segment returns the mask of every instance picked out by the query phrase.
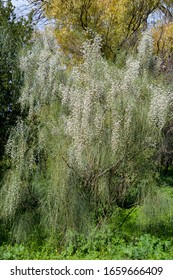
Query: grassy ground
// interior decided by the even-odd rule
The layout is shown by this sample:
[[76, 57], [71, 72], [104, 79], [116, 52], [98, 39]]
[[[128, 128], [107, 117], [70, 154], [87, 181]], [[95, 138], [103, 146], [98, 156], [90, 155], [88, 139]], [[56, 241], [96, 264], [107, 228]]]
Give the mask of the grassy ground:
[[[25, 243], [9, 243], [10, 237], [3, 242], [2, 235], [0, 238], [0, 260], [27, 260], [31, 259], [40, 260], [61, 260], [65, 259], [96, 260], [107, 259], [111, 260], [115, 259], [120, 260], [145, 260], [149, 259], [156, 260], [173, 260], [173, 227], [172, 223], [173, 219], [172, 206], [171, 207], [168, 213], [168, 203], [170, 200], [172, 205], [172, 195], [173, 181], [172, 177], [169, 176], [160, 181], [159, 193], [161, 192], [158, 202], [166, 203], [165, 211], [158, 212], [158, 205], [156, 211], [151, 206], [149, 214], [155, 215], [150, 219], [141, 215], [142, 206], [138, 206], [130, 209], [115, 208], [113, 214], [108, 218], [103, 219], [101, 225], [90, 230], [89, 234], [79, 234], [73, 230], [69, 230], [64, 237], [64, 242], [53, 239], [48, 241], [39, 236], [33, 238], [29, 241]], [[3, 231], [1, 226], [1, 233]]]
[[130, 260], [151, 259], [155, 260], [164, 259], [173, 259], [173, 238], [165, 240], [154, 237], [146, 234], [140, 237], [133, 241], [128, 242], [122, 239], [116, 238], [114, 243], [110, 243], [106, 246], [101, 247], [94, 244], [93, 248], [89, 248], [89, 244], [84, 244], [80, 247], [76, 249], [72, 245], [63, 250], [59, 253], [58, 249], [52, 246], [52, 247], [48, 243], [43, 246], [37, 247], [36, 244], [24, 245], [20, 244], [10, 245], [5, 244], [0, 247], [0, 260], [12, 260], [19, 259], [17, 260], [30, 259], [56, 260], [65, 259], [80, 259], [84, 260], [97, 259], [125, 259]]

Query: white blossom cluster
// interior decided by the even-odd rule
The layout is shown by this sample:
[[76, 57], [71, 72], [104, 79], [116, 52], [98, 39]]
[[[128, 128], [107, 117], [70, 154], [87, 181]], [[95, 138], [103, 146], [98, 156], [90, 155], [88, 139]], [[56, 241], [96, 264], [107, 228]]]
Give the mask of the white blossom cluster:
[[22, 162], [23, 162], [23, 158], [26, 150], [27, 149], [26, 140], [25, 135], [26, 137], [26, 127], [23, 121], [19, 121], [21, 122], [18, 122], [15, 128], [16, 129], [13, 129], [7, 143], [6, 148], [6, 152], [9, 156], [10, 155], [12, 162], [14, 159], [14, 161], [18, 160], [17, 168], [19, 168], [20, 164], [19, 163]]
[[69, 151], [70, 161], [77, 164], [78, 167], [82, 170], [94, 165], [96, 154], [94, 157], [96, 146], [102, 146], [105, 140], [104, 137], [107, 128], [108, 133], [107, 137], [111, 139], [112, 150], [115, 151], [118, 145], [119, 133], [119, 123], [120, 125], [119, 117], [116, 111], [117, 102], [115, 101], [122, 91], [121, 82], [117, 81], [116, 76], [120, 74], [114, 71], [114, 69], [108, 66], [108, 63], [103, 60], [100, 53], [100, 42], [97, 37], [93, 44], [89, 43], [85, 43], [84, 50], [84, 63], [80, 66], [73, 69], [69, 83], [62, 88], [62, 96], [63, 104], [69, 107], [70, 115], [67, 117], [65, 130], [68, 136], [70, 136], [72, 140], [72, 144]]
[[151, 124], [160, 129], [162, 128], [166, 121], [167, 114], [168, 110], [168, 106], [170, 101], [170, 97], [169, 92], [168, 92], [164, 89], [158, 86], [150, 86], [151, 97], [151, 101], [148, 115], [149, 121]]
[[4, 218], [6, 218], [10, 219], [14, 216], [20, 200], [20, 195], [21, 191], [20, 187], [21, 187], [20, 181], [18, 177], [19, 176], [12, 176], [10, 180], [9, 182], [8, 180], [8, 185], [6, 185], [6, 194], [7, 194], [4, 199], [3, 195], [2, 197], [3, 192], [0, 193], [0, 198], [3, 199], [3, 208], [2, 210]]
[[113, 94], [116, 96], [115, 84], [110, 76], [115, 74], [108, 65], [102, 58], [100, 52], [100, 42], [97, 36], [92, 45], [91, 42], [85, 43], [84, 48], [84, 63], [81, 65], [73, 69], [70, 79], [68, 84], [62, 88], [62, 96], [63, 104], [68, 107], [70, 111], [70, 115], [67, 117], [65, 130], [67, 135], [71, 137], [72, 140], [72, 144], [69, 152], [70, 162], [75, 162], [78, 167], [83, 170], [94, 164], [94, 160], [95, 146], [100, 145], [103, 141], [103, 135], [105, 132], [105, 122], [108, 122], [109, 127], [112, 120], [112, 114], [108, 120], [111, 109], [108, 104], [109, 102], [107, 98], [110, 94], [113, 99], [111, 106], [114, 107], [113, 102], [114, 104], [115, 99], [110, 92], [114, 92]]
[[148, 67], [150, 61], [153, 55], [153, 39], [152, 34], [150, 30], [146, 30], [143, 34], [143, 35], [139, 43], [138, 48], [138, 58], [141, 64], [142, 64], [146, 67]]
[[7, 177], [4, 185], [1, 192], [0, 191], [0, 196], [4, 195], [3, 194], [3, 189], [7, 190], [6, 191], [6, 195], [3, 199], [3, 210], [2, 210], [5, 218], [8, 217], [12, 218], [14, 215], [20, 201], [21, 195], [22, 193], [21, 188], [25, 188], [24, 187], [21, 183], [21, 175], [24, 168], [24, 162], [25, 154], [27, 149], [26, 138], [26, 128], [23, 122], [22, 121], [17, 124], [17, 125], [13, 131], [12, 131], [6, 146], [6, 153], [10, 156], [11, 160], [11, 163], [13, 167]]
[[31, 117], [40, 110], [41, 106], [45, 104], [49, 104], [56, 99], [59, 94], [59, 85], [60, 79], [58, 78], [61, 74], [66, 68], [65, 64], [62, 61], [62, 55], [56, 40], [50, 30], [47, 30], [37, 38], [31, 50], [30, 50], [25, 54], [21, 57], [21, 67], [24, 72], [24, 85], [21, 96], [20, 101], [22, 108], [29, 107], [29, 117]]
[[123, 74], [123, 81], [121, 87], [122, 92], [128, 92], [130, 88], [134, 85], [135, 85], [135, 82], [139, 75], [139, 72], [140, 64], [139, 60], [135, 59], [131, 57], [127, 59], [126, 63], [126, 67]]
[[148, 143], [152, 137], [154, 137], [152, 130], [139, 138], [132, 134], [138, 133], [135, 127], [138, 123], [137, 119], [139, 118], [139, 126], [145, 126], [140, 128], [139, 133], [147, 131], [147, 126], [151, 126], [151, 123], [158, 128], [158, 133], [165, 121], [169, 99], [166, 91], [154, 85], [149, 86], [146, 74], [141, 77], [140, 67], [148, 67], [144, 60], [148, 59], [152, 52], [151, 44], [152, 40], [150, 34], [145, 33], [139, 45], [137, 60], [131, 57], [127, 59], [126, 65], [124, 69], [120, 70], [115, 67], [111, 67], [100, 55], [100, 41], [97, 37], [93, 43], [85, 43], [84, 48], [84, 63], [73, 69], [69, 80], [67, 84], [61, 88], [63, 104], [68, 107], [70, 112], [65, 122], [65, 130], [67, 135], [71, 137], [72, 141], [69, 153], [71, 163], [75, 164], [82, 170], [94, 165], [96, 161], [95, 159], [99, 153], [99, 148], [104, 147], [105, 134], [107, 138], [107, 145], [111, 147], [112, 152], [111, 154], [114, 158], [125, 150], [125, 146], [130, 147], [131, 140], [133, 144], [134, 139], [138, 139], [144, 143]]

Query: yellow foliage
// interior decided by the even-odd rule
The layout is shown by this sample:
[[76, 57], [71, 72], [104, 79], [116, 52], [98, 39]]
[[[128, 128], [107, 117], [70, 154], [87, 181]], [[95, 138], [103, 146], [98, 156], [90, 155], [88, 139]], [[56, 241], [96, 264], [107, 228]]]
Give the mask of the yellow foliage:
[[137, 32], [144, 28], [149, 13], [153, 11], [160, 1], [156, 0], [80, 0], [50, 0], [44, 3], [47, 4], [46, 9], [46, 13], [50, 18], [54, 18], [56, 22], [56, 33], [59, 43], [65, 51], [68, 51], [72, 54], [79, 55], [82, 42], [87, 38], [93, 38], [97, 34], [101, 36], [103, 45], [102, 50], [104, 55], [110, 58], [114, 58], [117, 49], [121, 48], [124, 44], [128, 44], [128, 47], [133, 43], [137, 41]]
[[166, 61], [172, 58], [173, 58], [173, 22], [171, 22], [169, 23], [160, 25], [154, 28], [153, 27], [154, 44], [154, 48], [156, 53], [160, 55]]

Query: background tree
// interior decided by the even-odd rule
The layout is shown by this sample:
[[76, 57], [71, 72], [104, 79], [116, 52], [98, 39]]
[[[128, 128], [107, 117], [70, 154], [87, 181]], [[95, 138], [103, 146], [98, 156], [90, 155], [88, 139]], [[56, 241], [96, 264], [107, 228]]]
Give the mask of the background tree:
[[[107, 57], [115, 58], [118, 49], [119, 51], [122, 47], [127, 48], [134, 45], [139, 38], [140, 31], [146, 28], [148, 16], [152, 14], [152, 12], [162, 12], [162, 24], [166, 19], [166, 23], [170, 22], [173, 18], [172, 9], [173, 1], [169, 0], [164, 1], [158, 0], [147, 1], [137, 0], [110, 0], [112, 1], [104, 0], [79, 0], [75, 1], [71, 0], [66, 1], [56, 0], [27, 0], [35, 10], [35, 14], [40, 18], [43, 14], [55, 20], [56, 26], [56, 34], [59, 43], [67, 53], [71, 53], [75, 56], [81, 55], [79, 46], [88, 38], [93, 38], [97, 32], [102, 38], [102, 51]], [[159, 35], [161, 30], [158, 30]]]
[[[166, 72], [166, 74], [171, 73], [172, 73], [173, 69], [172, 58], [173, 60], [173, 1], [161, 1], [159, 8], [162, 13], [162, 19], [158, 21], [156, 25], [153, 29], [154, 44], [155, 52], [161, 59], [162, 62], [161, 67], [162, 72]], [[170, 74], [166, 76], [170, 79]]]
[[63, 47], [64, 49], [68, 49], [73, 53], [79, 52], [79, 46], [84, 39], [89, 38], [93, 38], [97, 33], [102, 37], [102, 52], [108, 57], [114, 58], [116, 54], [117, 49], [119, 49], [125, 44], [131, 44], [132, 41], [136, 43], [136, 33], [140, 30], [145, 28], [148, 16], [156, 7], [158, 1], [155, 0], [149, 1], [114, 0], [108, 1], [103, 0], [99, 1], [84, 0], [72, 1], [70, 0], [65, 2], [57, 0], [54, 0], [45, 2], [46, 8], [46, 14], [50, 17], [56, 18], [56, 34], [59, 42]]

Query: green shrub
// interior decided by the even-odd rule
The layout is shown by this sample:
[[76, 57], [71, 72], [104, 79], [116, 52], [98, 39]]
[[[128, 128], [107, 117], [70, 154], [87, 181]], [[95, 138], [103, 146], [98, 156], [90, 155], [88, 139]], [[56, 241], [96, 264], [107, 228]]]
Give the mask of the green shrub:
[[154, 234], [164, 236], [172, 236], [173, 230], [173, 189], [170, 187], [153, 187], [150, 191], [145, 198], [142, 206], [140, 210], [139, 219], [139, 223], [142, 229], [142, 230], [147, 231]]
[[[6, 149], [10, 159], [11, 167], [4, 179], [4, 183], [0, 195], [0, 208], [1, 218], [11, 225], [14, 241], [18, 242], [32, 240], [34, 235], [41, 239], [46, 238], [61, 243], [67, 239], [69, 232], [88, 235], [92, 229], [108, 216], [116, 205], [128, 208], [140, 201], [147, 195], [149, 186], [155, 183], [156, 175], [155, 157], [160, 140], [162, 127], [166, 118], [169, 96], [167, 90], [150, 79], [148, 72], [151, 57], [146, 57], [149, 36], [145, 34], [143, 41], [147, 43], [139, 46], [137, 58], [129, 57], [124, 68], [119, 69], [116, 65], [110, 65], [100, 54], [101, 42], [97, 36], [93, 41], [88, 41], [84, 44], [83, 53], [84, 62], [70, 70], [64, 63], [65, 59], [51, 32], [46, 31], [36, 38], [31, 51], [21, 58], [21, 66], [24, 73], [24, 86], [21, 93], [20, 102], [23, 111], [26, 115], [25, 120], [19, 120], [16, 126], [11, 132]], [[75, 252], [74, 242], [69, 242], [69, 252]], [[100, 246], [95, 239], [94, 243], [94, 252]], [[102, 240], [102, 248], [107, 244], [109, 240]]]

